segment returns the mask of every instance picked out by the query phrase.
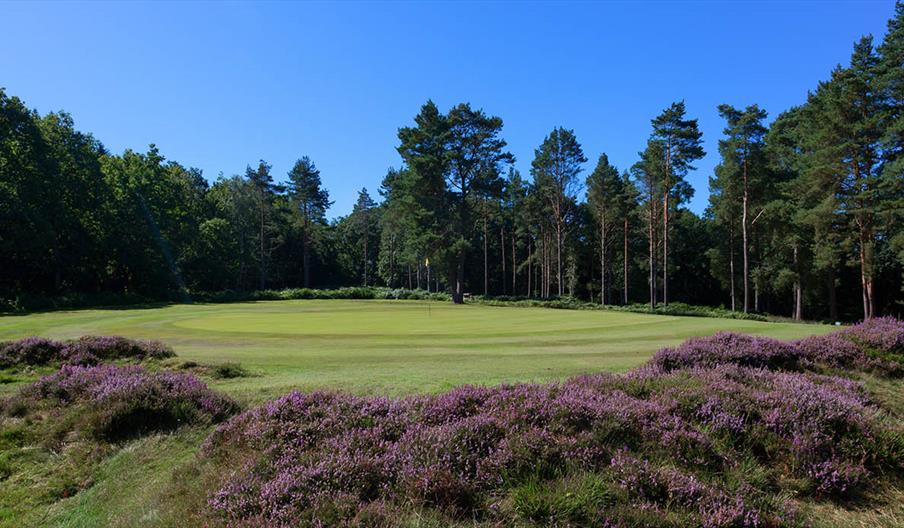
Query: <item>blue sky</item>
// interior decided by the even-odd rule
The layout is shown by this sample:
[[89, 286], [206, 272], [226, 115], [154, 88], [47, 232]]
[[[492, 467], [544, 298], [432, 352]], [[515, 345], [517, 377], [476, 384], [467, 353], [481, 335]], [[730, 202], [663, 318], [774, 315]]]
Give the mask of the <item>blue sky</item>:
[[262, 157], [272, 164], [275, 178], [282, 180], [296, 158], [307, 155], [315, 161], [334, 201], [330, 217], [348, 213], [361, 186], [375, 195], [387, 167], [399, 165], [396, 130], [407, 125], [429, 97], [444, 110], [462, 101], [504, 118], [504, 135], [522, 173], [527, 176], [534, 149], [554, 126], [573, 128], [589, 159], [587, 173], [602, 151], [621, 169], [631, 166], [650, 133], [650, 119], [674, 100], [685, 99], [690, 116], [699, 118], [708, 155], [689, 178], [697, 192], [690, 209], [701, 213], [707, 202], [707, 179], [718, 160], [717, 141], [723, 127], [715, 106], [759, 104], [773, 116], [805, 99], [806, 93], [838, 63], [847, 63], [853, 42], [868, 32], [880, 38], [894, 9], [894, 0], [847, 2], [447, 3], [3, 3], [0, 7], [0, 86], [42, 112], [62, 109], [71, 113], [80, 129], [91, 132], [115, 153], [156, 143], [165, 157], [202, 169], [208, 179], [239, 173]]

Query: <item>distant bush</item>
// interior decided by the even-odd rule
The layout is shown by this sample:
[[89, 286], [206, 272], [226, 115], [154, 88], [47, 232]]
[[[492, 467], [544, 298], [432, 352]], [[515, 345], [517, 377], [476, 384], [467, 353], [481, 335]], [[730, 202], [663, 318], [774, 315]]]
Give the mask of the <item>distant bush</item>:
[[446, 292], [428, 292], [424, 290], [400, 289], [381, 287], [344, 287], [333, 289], [297, 288], [278, 290], [262, 290], [250, 292], [237, 292], [233, 291], [202, 293], [193, 296], [197, 300], [208, 302], [229, 302], [267, 300], [338, 299], [382, 299], [451, 301], [451, 296]]
[[36, 366], [58, 364], [92, 365], [101, 362], [122, 359], [131, 359], [139, 361], [147, 359], [164, 359], [175, 355], [171, 348], [160, 342], [154, 341], [134, 340], [116, 336], [84, 336], [76, 340], [64, 341], [56, 341], [38, 337], [31, 337], [9, 342], [0, 342], [0, 368], [9, 368], [19, 366]]
[[4, 402], [4, 409], [22, 414], [23, 407], [29, 413], [39, 411], [64, 414], [68, 418], [58, 420], [62, 424], [73, 424], [74, 430], [83, 432], [99, 440], [113, 441], [122, 440], [150, 432], [170, 430], [183, 425], [220, 422], [238, 410], [237, 404], [230, 399], [212, 391], [196, 378], [188, 374], [167, 372], [152, 373], [139, 366], [123, 366], [106, 365], [86, 366], [64, 365], [58, 372], [40, 379]]
[[[694, 340], [659, 353], [648, 365], [623, 375], [587, 375], [561, 383], [458, 388], [441, 395], [392, 399], [319, 392], [291, 394], [237, 416], [217, 428], [204, 445], [204, 453], [216, 463], [245, 469], [229, 473], [209, 501], [214, 511], [232, 526], [315, 526], [325, 518], [335, 525], [354, 524], [358, 518], [384, 515], [383, 524], [393, 525], [392, 511], [409, 507], [432, 509], [449, 518], [481, 520], [502, 526], [526, 518], [547, 524], [620, 526], [648, 525], [647, 520], [669, 518], [688, 526], [773, 526], [793, 524], [795, 507], [784, 502], [789, 493], [840, 499], [862, 490], [876, 475], [901, 472], [904, 448], [893, 419], [871, 404], [861, 383], [820, 373], [825, 365], [861, 365], [866, 341], [882, 350], [894, 350], [904, 329], [889, 322], [847, 329], [834, 335], [845, 346], [836, 354], [794, 343], [730, 334]], [[568, 483], [582, 475], [594, 475], [573, 494]]]
[[653, 310], [648, 304], [613, 305], [603, 305], [580, 300], [572, 297], [563, 297], [548, 299], [537, 299], [513, 296], [475, 296], [472, 302], [479, 304], [493, 306], [511, 306], [585, 310], [602, 310], [638, 313], [647, 313], [663, 315], [728, 318], [735, 319], [764, 321], [769, 320], [765, 315], [732, 311], [722, 308], [690, 305], [683, 303], [671, 303], [667, 305], [659, 305]]
[[[51, 296], [32, 293], [18, 292], [0, 292], [0, 313], [20, 313], [32, 311], [37, 311], [106, 306], [123, 306], [145, 304], [160, 302], [160, 298], [151, 298], [135, 294], [107, 292], [103, 293], [74, 293]], [[177, 297], [163, 301], [176, 301]]]

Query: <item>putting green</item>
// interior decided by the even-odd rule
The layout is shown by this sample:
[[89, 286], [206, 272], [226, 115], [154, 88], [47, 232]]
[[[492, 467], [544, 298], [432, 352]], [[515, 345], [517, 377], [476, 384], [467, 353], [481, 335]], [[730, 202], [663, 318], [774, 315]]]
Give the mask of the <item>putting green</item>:
[[832, 331], [829, 326], [651, 315], [619, 312], [502, 307], [411, 301], [370, 301], [307, 300], [215, 304], [175, 305], [153, 308], [67, 311], [0, 317], [0, 340], [36, 335], [57, 338], [72, 338], [87, 334], [102, 334], [161, 340], [173, 346], [181, 359], [206, 363], [239, 362], [256, 376], [215, 382], [215, 386], [243, 398], [259, 401], [293, 389], [336, 388], [362, 393], [396, 394], [440, 391], [464, 383], [485, 384], [522, 381], [546, 381], [588, 372], [622, 371], [642, 363], [660, 347], [679, 343], [688, 337], [728, 330], [788, 339]]

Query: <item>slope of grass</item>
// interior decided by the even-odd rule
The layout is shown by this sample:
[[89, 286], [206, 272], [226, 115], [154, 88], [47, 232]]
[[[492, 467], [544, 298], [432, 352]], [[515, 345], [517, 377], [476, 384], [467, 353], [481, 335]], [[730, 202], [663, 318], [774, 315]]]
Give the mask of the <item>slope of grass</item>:
[[[602, 311], [577, 311], [468, 305], [423, 301], [335, 300], [297, 300], [214, 304], [175, 305], [140, 309], [79, 310], [0, 317], [0, 341], [34, 335], [56, 338], [72, 338], [87, 334], [112, 335], [163, 341], [174, 348], [180, 360], [210, 364], [238, 362], [255, 376], [214, 381], [211, 386], [248, 400], [261, 401], [294, 389], [332, 388], [363, 394], [435, 393], [463, 384], [487, 385], [518, 381], [548, 381], [588, 372], [623, 371], [645, 362], [658, 348], [679, 343], [688, 337], [731, 331], [789, 339], [832, 331], [828, 326], [706, 318], [696, 318]], [[0, 392], [9, 392], [17, 383], [0, 384]]]

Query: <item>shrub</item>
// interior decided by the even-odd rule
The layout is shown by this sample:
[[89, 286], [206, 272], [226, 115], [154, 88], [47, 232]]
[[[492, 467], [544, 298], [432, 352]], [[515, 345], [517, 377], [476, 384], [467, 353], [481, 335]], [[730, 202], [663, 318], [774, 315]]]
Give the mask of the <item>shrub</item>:
[[69, 358], [80, 355], [93, 355], [101, 361], [107, 361], [119, 359], [133, 359], [141, 361], [147, 359], [163, 359], [175, 356], [173, 350], [168, 346], [158, 341], [142, 340], [135, 340], [117, 336], [84, 336], [67, 344], [62, 356]]
[[8, 368], [19, 365], [27, 365], [32, 366], [43, 365], [61, 360], [65, 344], [60, 342], [38, 337], [28, 337], [17, 341], [5, 342], [0, 342], [0, 368]]
[[868, 346], [864, 346], [863, 342], [849, 337], [851, 330], [857, 331], [856, 326], [848, 330], [844, 330], [823, 336], [814, 336], [803, 339], [796, 342], [803, 363], [809, 368], [826, 367], [839, 370], [857, 370], [875, 373], [886, 376], [899, 376], [904, 374], [904, 358], [894, 358], [892, 354], [884, 353]]
[[712, 317], [764, 321], [769, 320], [765, 315], [759, 314], [738, 312], [720, 308], [691, 305], [683, 303], [671, 303], [667, 305], [659, 305], [655, 308], [651, 308], [648, 304], [610, 305], [602, 305], [598, 303], [583, 301], [573, 297], [560, 297], [545, 299], [537, 299], [519, 296], [475, 296], [472, 301], [480, 304], [492, 306], [504, 306], [537, 307], [559, 309], [602, 310], [641, 313], [650, 313], [664, 315], [703, 317]]
[[152, 373], [140, 366], [120, 366], [108, 365], [86, 366], [64, 365], [58, 372], [42, 378], [5, 402], [5, 408], [10, 409], [23, 404], [30, 410], [68, 411], [77, 428], [98, 439], [115, 441], [154, 431], [174, 429], [184, 424], [218, 423], [234, 413], [239, 409], [233, 401], [212, 391], [196, 378], [188, 374], [167, 372]]
[[667, 371], [697, 367], [713, 367], [721, 365], [733, 365], [794, 371], [831, 369], [868, 371], [887, 376], [899, 376], [904, 374], [904, 323], [890, 318], [881, 318], [867, 321], [824, 336], [814, 336], [793, 342], [784, 342], [773, 339], [732, 333], [720, 333], [707, 337], [692, 338], [678, 346], [659, 350], [647, 367]]
[[263, 290], [248, 292], [237, 292], [231, 291], [208, 293], [199, 293], [195, 295], [196, 299], [211, 302], [230, 302], [254, 300], [338, 299], [386, 299], [451, 301], [451, 296], [446, 292], [428, 292], [424, 290], [398, 289], [383, 287], [343, 287], [332, 289], [297, 288], [278, 290]]
[[793, 345], [769, 338], [722, 332], [709, 337], [692, 338], [677, 347], [663, 349], [654, 356], [652, 364], [667, 371], [698, 366], [707, 367], [729, 364], [750, 367], [778, 369], [793, 369], [797, 367], [799, 352]]
[[93, 365], [103, 361], [126, 359], [141, 361], [147, 359], [163, 359], [175, 355], [171, 348], [160, 342], [154, 341], [134, 340], [116, 336], [84, 336], [74, 341], [56, 341], [38, 337], [30, 337], [14, 341], [0, 343], [0, 368], [8, 368], [27, 365], [36, 366], [56, 364]]
[[[552, 515], [543, 504], [527, 503], [522, 484], [582, 472], [611, 473], [637, 507], [666, 508], [708, 526], [756, 526], [786, 515], [784, 509], [737, 486], [730, 489], [718, 481], [718, 475], [742, 473], [734, 466], [751, 457], [788, 476], [808, 482], [813, 494], [830, 495], [859, 488], [873, 469], [888, 464], [902, 453], [881, 444], [884, 424], [881, 412], [870, 406], [859, 383], [811, 373], [779, 372], [735, 365], [668, 371], [652, 368], [622, 376], [604, 375], [585, 376], [557, 384], [459, 388], [445, 394], [397, 400], [326, 393], [295, 393], [246, 412], [219, 427], [205, 443], [204, 453], [230, 467], [239, 467], [210, 498], [211, 506], [231, 525], [292, 525], [326, 510], [344, 512], [343, 523], [378, 501], [434, 508], [454, 517], [503, 515], [491, 509], [494, 498], [520, 488], [519, 509], [534, 518]], [[629, 521], [617, 508], [600, 513], [615, 520]], [[723, 441], [729, 436], [743, 439], [737, 443]]]
[[862, 347], [870, 354], [880, 358], [900, 363], [904, 361], [904, 321], [889, 317], [870, 319], [840, 331], [839, 335], [851, 340]]
[[[460, 518], [483, 518], [505, 524], [515, 516], [550, 523], [593, 522], [630, 525], [655, 519], [700, 526], [764, 526], [789, 524], [795, 515], [776, 483], [803, 482], [799, 491], [835, 499], [862, 489], [873, 474], [899, 471], [904, 448], [891, 418], [870, 403], [860, 382], [824, 374], [825, 369], [888, 367], [872, 354], [896, 352], [902, 331], [895, 322], [883, 321], [850, 328], [825, 337], [787, 343], [765, 338], [726, 334], [690, 340], [680, 346], [660, 351], [647, 365], [623, 375], [586, 375], [560, 383], [458, 388], [441, 395], [391, 399], [328, 393], [293, 393], [230, 419], [207, 438], [203, 451], [207, 457], [240, 471], [229, 472], [208, 504], [230, 525], [312, 525], [327, 517], [334, 524], [352, 523], [366, 513], [417, 506]], [[577, 475], [592, 475], [578, 494], [561, 493]]]

